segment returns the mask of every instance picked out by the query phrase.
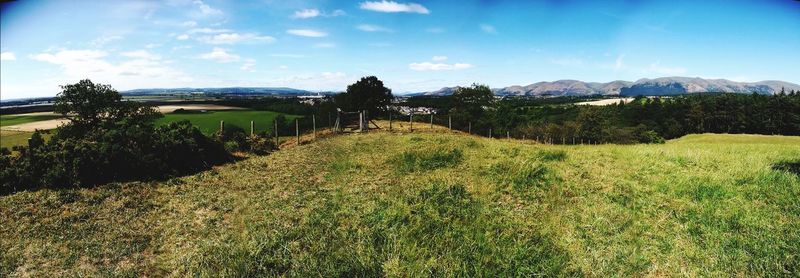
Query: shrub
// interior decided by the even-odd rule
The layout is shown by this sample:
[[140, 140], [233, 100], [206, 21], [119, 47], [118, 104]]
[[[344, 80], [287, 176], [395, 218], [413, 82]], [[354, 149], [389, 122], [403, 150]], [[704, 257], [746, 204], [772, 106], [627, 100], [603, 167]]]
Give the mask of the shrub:
[[137, 103], [121, 101], [119, 94], [108, 86], [94, 84], [87, 80], [83, 80], [77, 84], [64, 86], [64, 90], [57, 98], [56, 110], [71, 119], [70, 123], [57, 129], [53, 137], [45, 143], [39, 132], [35, 132], [28, 147], [18, 147], [19, 155], [15, 156], [6, 152], [0, 153], [0, 190], [4, 193], [41, 187], [63, 187], [88, 186], [113, 181], [117, 181], [162, 178], [207, 168], [230, 159], [220, 142], [206, 137], [187, 121], [170, 124], [156, 128], [152, 122], [161, 115], [152, 108]]

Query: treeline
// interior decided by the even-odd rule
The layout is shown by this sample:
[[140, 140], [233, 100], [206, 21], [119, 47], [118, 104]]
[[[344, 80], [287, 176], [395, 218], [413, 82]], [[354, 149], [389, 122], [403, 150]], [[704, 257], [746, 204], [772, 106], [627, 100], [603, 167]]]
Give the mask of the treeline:
[[475, 134], [488, 135], [487, 130], [491, 129], [494, 135], [545, 140], [555, 143], [569, 144], [582, 142], [603, 143], [655, 143], [693, 133], [740, 133], [765, 134], [800, 135], [800, 92], [785, 92], [774, 95], [715, 93], [692, 94], [671, 97], [637, 98], [629, 103], [620, 103], [604, 106], [572, 105], [580, 99], [563, 98], [533, 99], [513, 98], [496, 100], [487, 86], [479, 85], [458, 89], [453, 95], [433, 100], [429, 97], [411, 98], [406, 102], [412, 107], [427, 105], [438, 110], [440, 114], [452, 118], [454, 127], [463, 130], [471, 129]]

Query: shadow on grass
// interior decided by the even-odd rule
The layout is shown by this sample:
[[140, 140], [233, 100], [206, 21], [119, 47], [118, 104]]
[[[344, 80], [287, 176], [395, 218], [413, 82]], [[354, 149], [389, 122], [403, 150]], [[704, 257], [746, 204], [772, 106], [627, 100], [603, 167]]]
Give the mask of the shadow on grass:
[[772, 165], [772, 169], [774, 170], [783, 171], [789, 172], [794, 174], [800, 176], [800, 160], [795, 160], [793, 161], [784, 161], [778, 162]]
[[206, 163], [201, 167], [195, 167], [179, 170], [173, 173], [155, 176], [141, 177], [120, 177], [107, 180], [86, 183], [79, 185], [56, 185], [34, 186], [26, 188], [17, 188], [3, 184], [0, 182], [0, 197], [14, 194], [18, 192], [27, 191], [33, 192], [44, 189], [69, 190], [83, 188], [94, 188], [103, 186], [114, 183], [137, 182], [161, 182], [173, 179], [192, 175], [210, 170], [214, 167], [235, 163], [248, 158], [248, 156], [244, 156], [232, 154], [227, 154], [225, 157], [216, 159], [215, 161]]

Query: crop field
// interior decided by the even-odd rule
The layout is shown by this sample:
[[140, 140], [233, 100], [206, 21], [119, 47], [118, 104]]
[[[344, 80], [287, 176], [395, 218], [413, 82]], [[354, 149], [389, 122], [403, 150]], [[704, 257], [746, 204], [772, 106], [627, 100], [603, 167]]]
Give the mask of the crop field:
[[[181, 113], [166, 113], [163, 118], [157, 120], [156, 124], [164, 124], [184, 120], [188, 120], [205, 134], [209, 135], [219, 130], [220, 120], [224, 121], [226, 126], [230, 127], [232, 125], [239, 127], [249, 133], [250, 121], [255, 121], [255, 127], [257, 132], [266, 131], [271, 131], [274, 127], [274, 120], [280, 113], [269, 111], [243, 110], [236, 110], [234, 111], [216, 111]], [[293, 120], [299, 116], [285, 115], [287, 120]]]
[[797, 276], [800, 271], [800, 181], [797, 168], [800, 157], [800, 137], [701, 134], [689, 136], [660, 145], [609, 145], [557, 146], [445, 133], [373, 133], [332, 137], [225, 165], [193, 175], [163, 181], [116, 183], [91, 188], [20, 192], [0, 198], [0, 276], [451, 276], [742, 276]]
[[0, 126], [9, 126], [23, 124], [33, 122], [49, 120], [61, 118], [61, 115], [48, 112], [41, 113], [18, 114], [14, 115], [0, 115]]

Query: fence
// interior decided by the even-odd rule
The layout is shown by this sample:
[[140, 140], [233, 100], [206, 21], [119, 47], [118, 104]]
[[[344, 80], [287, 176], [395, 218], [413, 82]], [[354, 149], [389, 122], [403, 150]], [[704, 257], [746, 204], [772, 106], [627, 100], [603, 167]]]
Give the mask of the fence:
[[[423, 114], [414, 114], [404, 115], [397, 113], [388, 113], [379, 118], [384, 126], [378, 126], [374, 119], [368, 117], [368, 113], [355, 112], [353, 117], [357, 118], [358, 122], [369, 127], [365, 129], [363, 125], [349, 132], [362, 132], [377, 128], [391, 132], [461, 132], [476, 136], [499, 139], [509, 139], [528, 141], [543, 144], [577, 145], [592, 144], [602, 144], [603, 142], [586, 138], [572, 134], [559, 134], [551, 132], [522, 132], [518, 130], [512, 131], [506, 127], [496, 127], [485, 124], [481, 119], [456, 121], [451, 115]], [[341, 124], [342, 116], [335, 113], [319, 113], [306, 116], [299, 117], [281, 122], [276, 119], [271, 122], [250, 121], [249, 133], [252, 137], [258, 135], [270, 138], [274, 143], [276, 147], [292, 142], [298, 145], [318, 138], [322, 133], [326, 136], [343, 132]], [[272, 126], [272, 132], [255, 132], [258, 126], [267, 124]], [[220, 132], [225, 131], [225, 122], [220, 121]], [[258, 129], [263, 130], [263, 125]]]

